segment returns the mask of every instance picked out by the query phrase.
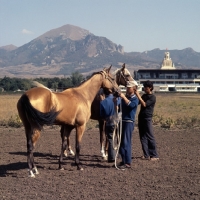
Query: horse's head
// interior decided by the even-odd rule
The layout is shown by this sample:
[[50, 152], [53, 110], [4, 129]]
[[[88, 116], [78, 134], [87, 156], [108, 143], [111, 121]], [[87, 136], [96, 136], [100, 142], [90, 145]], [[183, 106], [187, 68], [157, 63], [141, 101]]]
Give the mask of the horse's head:
[[130, 81], [134, 80], [131, 75], [130, 72], [126, 69], [125, 64], [125, 63], [123, 64], [121, 69], [117, 69], [115, 72], [115, 78], [116, 82], [118, 85], [122, 85], [126, 86], [128, 81]]
[[115, 79], [110, 72], [110, 70], [112, 66], [112, 64], [110, 67], [106, 69], [106, 68], [100, 72], [103, 76], [102, 86], [100, 87], [104, 88], [114, 91], [114, 92], [119, 91], [120, 91], [120, 88], [119, 88], [117, 83], [116, 83]]

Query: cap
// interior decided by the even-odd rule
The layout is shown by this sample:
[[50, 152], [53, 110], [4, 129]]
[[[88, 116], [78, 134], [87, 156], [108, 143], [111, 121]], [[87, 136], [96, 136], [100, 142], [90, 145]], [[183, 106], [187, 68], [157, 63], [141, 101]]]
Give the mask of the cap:
[[125, 87], [129, 87], [138, 86], [138, 83], [134, 80], [132, 81], [127, 81], [127, 86]]

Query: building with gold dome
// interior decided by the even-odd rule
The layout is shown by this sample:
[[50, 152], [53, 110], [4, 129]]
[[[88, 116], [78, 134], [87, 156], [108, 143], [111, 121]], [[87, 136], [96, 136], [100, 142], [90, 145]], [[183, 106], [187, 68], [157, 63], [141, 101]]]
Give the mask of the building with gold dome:
[[161, 64], [161, 65], [160, 69], [138, 69], [140, 70], [134, 72], [134, 78], [138, 81], [141, 88], [144, 81], [149, 80], [153, 82], [154, 84], [154, 91], [165, 92], [200, 92], [200, 69], [176, 69], [172, 60], [170, 57], [170, 53], [169, 52], [165, 52], [164, 58]]

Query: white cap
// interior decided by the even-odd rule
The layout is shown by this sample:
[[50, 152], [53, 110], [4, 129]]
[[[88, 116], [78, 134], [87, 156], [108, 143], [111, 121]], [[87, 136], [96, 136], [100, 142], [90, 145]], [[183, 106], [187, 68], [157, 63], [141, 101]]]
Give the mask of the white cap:
[[125, 87], [129, 87], [138, 86], [138, 83], [134, 80], [132, 81], [127, 81], [127, 86]]

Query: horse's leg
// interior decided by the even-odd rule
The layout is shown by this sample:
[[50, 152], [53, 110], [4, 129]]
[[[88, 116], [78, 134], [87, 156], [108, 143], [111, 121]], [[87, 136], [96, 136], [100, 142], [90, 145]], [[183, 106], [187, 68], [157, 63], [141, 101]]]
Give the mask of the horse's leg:
[[[67, 152], [67, 148], [68, 150], [70, 155], [75, 155], [71, 147], [70, 142], [70, 136], [66, 136], [65, 138], [66, 142], [64, 142], [65, 147], [64, 154], [66, 158], [68, 156]], [[65, 128], [63, 124], [61, 127], [60, 134], [61, 132], [61, 139], [62, 137], [62, 131], [64, 131], [64, 127]]]
[[69, 154], [74, 156], [75, 154], [72, 149], [70, 143], [70, 136], [68, 136], [66, 137], [67, 143]]
[[27, 141], [27, 159], [29, 170], [29, 177], [35, 177], [35, 174], [39, 174], [39, 173], [35, 164], [34, 161], [33, 151], [36, 143], [40, 135], [40, 131], [37, 129], [32, 130], [32, 129], [25, 128]]
[[61, 152], [59, 160], [59, 169], [63, 170], [65, 168], [62, 168], [63, 158], [63, 156], [66, 150], [67, 144], [66, 136], [68, 139], [69, 137], [71, 132], [74, 127], [70, 126], [62, 125], [60, 132], [61, 132], [62, 145], [61, 146]]
[[108, 144], [109, 146], [107, 135], [105, 138], [105, 158], [103, 159], [107, 160], [108, 158]]
[[81, 166], [79, 158], [80, 150], [80, 144], [82, 139], [83, 133], [84, 133], [86, 124], [84, 124], [84, 125], [76, 127], [76, 149], [75, 162], [76, 166], [77, 164], [77, 169], [79, 170], [83, 170], [83, 168]]
[[105, 121], [101, 119], [97, 121], [99, 122], [100, 139], [100, 150], [103, 158], [105, 158], [106, 157], [105, 152], [104, 140], [105, 134]]
[[[63, 145], [66, 145], [65, 148], [64, 153], [62, 153], [66, 156], [64, 157], [67, 157], [67, 150], [66, 149], [67, 145], [66, 142], [62, 142]], [[61, 128], [60, 132], [61, 134], [61, 138], [63, 141], [62, 136], [62, 132], [64, 132], [64, 125], [62, 125]], [[63, 143], [64, 143], [65, 144], [63, 144]]]

